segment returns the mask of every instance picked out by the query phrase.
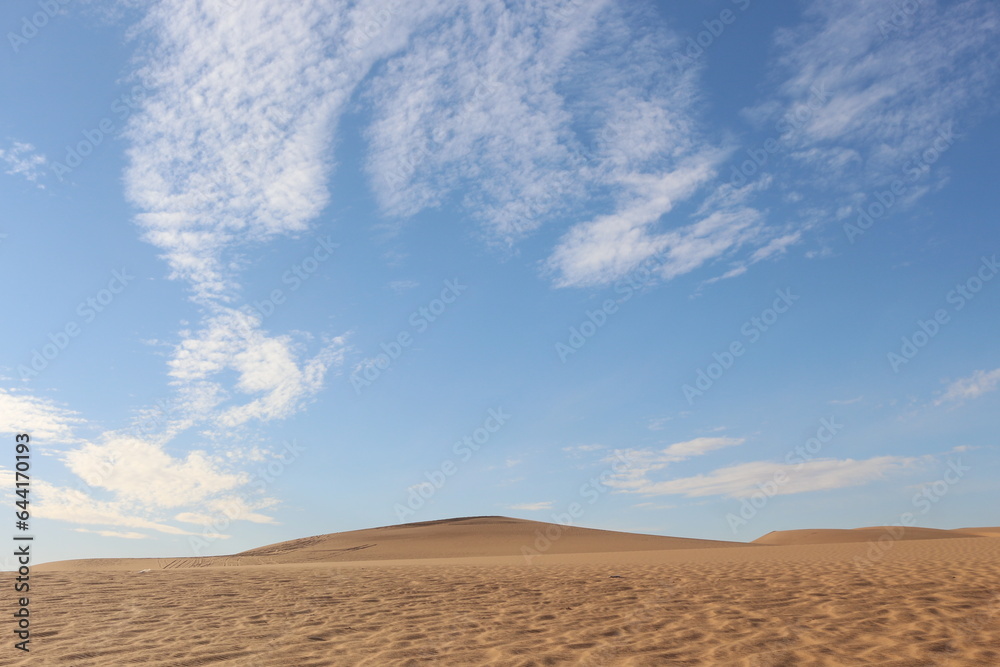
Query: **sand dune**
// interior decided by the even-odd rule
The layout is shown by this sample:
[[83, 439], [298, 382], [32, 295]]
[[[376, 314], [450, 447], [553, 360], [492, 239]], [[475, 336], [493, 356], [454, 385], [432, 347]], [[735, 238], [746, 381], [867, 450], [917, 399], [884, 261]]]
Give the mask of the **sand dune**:
[[333, 560], [372, 560], [441, 558], [497, 556], [520, 556], [524, 547], [550, 554], [713, 548], [746, 546], [742, 543], [648, 535], [567, 526], [495, 516], [452, 519], [407, 524], [325, 535], [280, 543], [242, 552], [237, 556], [259, 556], [275, 558], [280, 562], [311, 562]]
[[964, 528], [956, 529], [952, 532], [969, 535], [969, 536], [1000, 537], [1000, 527], [979, 527], [977, 528]]
[[151, 559], [92, 559], [65, 561], [38, 566], [38, 570], [105, 570], [114, 569], [129, 570], [248, 565], [480, 557], [521, 557], [523, 553], [566, 554], [731, 547], [746, 547], [743, 543], [636, 534], [567, 526], [495, 516], [491, 517], [472, 517], [413, 523], [308, 537], [265, 546], [229, 556], [195, 558], [189, 557]]
[[[241, 567], [181, 566], [182, 559], [130, 559], [65, 562], [32, 573], [34, 640], [31, 656], [0, 653], [0, 665], [93, 667], [128, 663], [181, 667], [208, 665], [254, 667], [495, 665], [499, 667], [581, 666], [734, 665], [759, 667], [785, 665], [971, 666], [1000, 664], [1000, 540], [953, 531], [910, 532], [910, 539], [826, 542], [814, 544], [742, 545], [578, 529], [568, 530], [544, 552], [527, 559], [519, 551], [525, 540], [552, 526], [491, 516], [358, 531], [295, 540], [216, 559], [186, 559]], [[780, 539], [809, 539], [810, 531], [781, 531]], [[869, 537], [879, 528], [845, 531]], [[952, 532], [950, 539], [912, 537]], [[124, 569], [151, 561], [162, 567]], [[262, 559], [285, 559], [264, 565]]]
[[947, 539], [983, 536], [1000, 537], [1000, 528], [970, 528], [951, 530], [915, 527], [889, 526], [877, 526], [852, 529], [809, 529], [774, 531], [754, 540], [752, 544], [768, 545], [825, 544], [876, 541], [880, 539], [903, 540]]

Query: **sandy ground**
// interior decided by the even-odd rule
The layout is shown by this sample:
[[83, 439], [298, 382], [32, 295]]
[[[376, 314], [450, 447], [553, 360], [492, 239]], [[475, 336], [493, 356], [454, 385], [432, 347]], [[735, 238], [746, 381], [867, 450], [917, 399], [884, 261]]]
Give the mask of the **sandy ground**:
[[[33, 640], [30, 658], [3, 646], [0, 665], [243, 665], [248, 666], [391, 665], [1000, 665], [1000, 543], [995, 528], [971, 529], [932, 539], [918, 534], [879, 541], [886, 529], [865, 529], [868, 541], [849, 541], [832, 530], [821, 543], [794, 544], [795, 535], [770, 534], [776, 545], [742, 545], [658, 538], [661, 548], [650, 548], [649, 538], [599, 531], [565, 534], [531, 561], [519, 554], [524, 538], [544, 524], [486, 518], [409, 527], [402, 537], [395, 528], [296, 540], [223, 559], [152, 559], [138, 564], [158, 566], [140, 574], [135, 561], [71, 561], [39, 567], [32, 585]], [[487, 545], [465, 545], [459, 557], [443, 557], [463, 530]], [[382, 543], [381, 558], [358, 559], [342, 549]], [[407, 542], [420, 557], [407, 559]], [[816, 543], [815, 530], [799, 538]], [[353, 552], [379, 553], [372, 545]]]

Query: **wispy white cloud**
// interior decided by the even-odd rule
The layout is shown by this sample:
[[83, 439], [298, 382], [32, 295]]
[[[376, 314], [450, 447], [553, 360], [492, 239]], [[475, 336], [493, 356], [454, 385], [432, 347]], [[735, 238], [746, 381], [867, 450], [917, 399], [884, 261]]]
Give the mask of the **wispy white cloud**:
[[[995, 87], [1000, 66], [1000, 51], [991, 46], [1000, 34], [1000, 11], [995, 4], [981, 0], [952, 3], [921, 2], [899, 22], [897, 7], [873, 0], [813, 0], [805, 6], [803, 22], [777, 31], [771, 78], [779, 83], [759, 104], [744, 111], [747, 118], [767, 131], [767, 140], [734, 153], [741, 165], [733, 168], [734, 181], [718, 186], [701, 207], [700, 214], [718, 207], [750, 206], [757, 193], [776, 187], [785, 191], [785, 200], [794, 204], [804, 198], [799, 189], [812, 190], [811, 203], [795, 215], [801, 220], [782, 229], [760, 226], [752, 241], [750, 256], [736, 258], [725, 272], [704, 282], [708, 284], [745, 274], [754, 263], [779, 257], [792, 245], [806, 241], [805, 232], [821, 224], [855, 215], [875, 187], [883, 188], [894, 182], [906, 184], [894, 200], [908, 205], [947, 180], [947, 171], [938, 168], [933, 183], [925, 181], [931, 167], [957, 139], [968, 111], [985, 108]], [[824, 256], [824, 251], [807, 250], [806, 257]], [[837, 198], [825, 202], [821, 193]]]
[[491, 239], [510, 244], [537, 227], [544, 217], [567, 207], [568, 197], [582, 194], [583, 184], [573, 164], [574, 146], [569, 142], [568, 124], [573, 116], [557, 88], [580, 55], [579, 49], [598, 27], [596, 18], [609, 4], [605, 1], [572, 4], [566, 2], [510, 3], [488, 0], [472, 5], [448, 2], [446, 16], [431, 30], [414, 34], [406, 51], [391, 59], [367, 92], [374, 116], [367, 134], [370, 148], [368, 166], [372, 187], [383, 210], [391, 216], [409, 217], [424, 209], [437, 206], [464, 185], [474, 185], [464, 203], [469, 212], [487, 225]]
[[103, 537], [113, 537], [125, 539], [148, 539], [151, 537], [148, 534], [131, 531], [125, 532], [121, 531], [103, 530], [94, 530], [83, 528], [76, 528], [75, 531], [77, 532], [97, 534]]
[[[294, 341], [288, 336], [270, 336], [261, 329], [261, 321], [258, 316], [236, 309], [219, 307], [197, 334], [189, 334], [176, 347], [169, 365], [169, 373], [175, 384], [192, 399], [201, 411], [217, 410], [216, 420], [225, 427], [239, 426], [252, 419], [267, 421], [288, 416], [297, 410], [303, 402], [321, 389], [328, 369], [343, 363], [345, 342], [343, 337], [332, 338], [314, 357], [300, 361]], [[232, 390], [241, 394], [260, 397], [239, 405], [226, 406], [229, 394], [220, 383], [210, 380], [226, 371], [234, 371], [237, 378]]]
[[32, 144], [18, 141], [11, 141], [7, 148], [0, 147], [0, 162], [3, 166], [4, 174], [25, 177], [30, 182], [37, 184], [43, 173], [43, 168], [47, 161], [46, 157], [37, 151]]
[[605, 448], [604, 445], [596, 444], [584, 444], [586, 445], [568, 446], [563, 448], [564, 451], [596, 451]]
[[783, 234], [773, 226], [764, 228], [761, 224], [754, 227], [753, 234], [748, 236], [754, 241], [757, 248], [746, 257], [737, 260], [731, 263], [731, 267], [722, 274], [705, 280], [704, 284], [708, 285], [743, 275], [748, 271], [750, 266], [762, 261], [775, 259], [786, 253], [788, 248], [801, 242], [805, 231], [810, 226], [802, 223], [797, 230], [788, 232]]
[[71, 443], [79, 441], [73, 431], [86, 422], [78, 413], [61, 406], [52, 400], [40, 398], [23, 392], [11, 391], [0, 388], [0, 433], [27, 433], [37, 440], [50, 443]]
[[592, 444], [588, 444], [569, 446], [564, 446], [561, 450], [572, 455], [576, 455], [584, 453], [598, 451], [605, 449], [607, 448], [603, 445], [594, 443]]
[[226, 3], [202, 3], [185, 0], [165, 0], [151, 7], [143, 26], [155, 42], [139, 74], [153, 93], [129, 122], [127, 135], [131, 142], [125, 180], [128, 197], [141, 211], [137, 218], [147, 240], [162, 249], [175, 277], [190, 280], [196, 297], [229, 298], [235, 286], [227, 266], [239, 245], [303, 231], [328, 201], [325, 180], [328, 170], [329, 125], [343, 89], [331, 67], [317, 22], [324, 19], [332, 28], [341, 24], [343, 17], [317, 14], [317, 7], [308, 2], [280, 8], [263, 2], [242, 2], [237, 10]]
[[[661, 449], [646, 448], [642, 449], [627, 449], [622, 452], [624, 459], [630, 462], [628, 467], [616, 475], [613, 485], [618, 488], [627, 489], [642, 488], [651, 483], [648, 478], [651, 473], [664, 470], [671, 464], [706, 454], [719, 449], [741, 445], [745, 442], [745, 438], [723, 437], [700, 437], [691, 440], [675, 443]], [[608, 457], [606, 461], [615, 461], [615, 457]]]
[[783, 235], [773, 239], [753, 252], [750, 256], [749, 262], [752, 263], [768, 259], [786, 252], [788, 248], [798, 243], [802, 240], [802, 230]]
[[218, 517], [200, 512], [183, 512], [175, 515], [174, 519], [182, 522], [203, 525], [209, 525], [218, 519]]
[[676, 201], [685, 198], [715, 173], [711, 169], [715, 157], [702, 155], [693, 163], [668, 173], [655, 176], [637, 175], [628, 179], [632, 196], [615, 213], [597, 217], [592, 221], [574, 226], [560, 241], [548, 262], [549, 268], [558, 273], [557, 286], [582, 286], [603, 284], [617, 280], [651, 256], [660, 255], [659, 272], [666, 280], [685, 273], [747, 240], [760, 216], [752, 209], [713, 212], [699, 222], [667, 232], [657, 233], [650, 229], [672, 209]]
[[669, 233], [658, 228], [662, 218], [711, 179], [724, 153], [700, 136], [693, 106], [698, 97], [697, 66], [679, 72], [668, 58], [680, 40], [646, 10], [609, 3], [502, 3], [496, 0], [474, 6], [454, 6], [438, 29], [415, 35], [406, 52], [392, 58], [368, 91], [375, 117], [369, 128], [368, 173], [383, 212], [403, 219], [442, 204], [465, 189], [469, 192], [460, 203], [485, 225], [487, 240], [510, 246], [548, 221], [572, 219], [595, 207], [608, 211], [568, 228], [544, 266], [558, 286], [585, 286], [611, 282], [657, 252], [667, 253], [661, 272], [667, 279], [693, 269], [752, 238], [748, 228], [761, 223], [757, 212], [749, 210], [711, 210], [698, 221]]
[[37, 517], [88, 525], [106, 525], [149, 530], [172, 535], [198, 535], [208, 538], [224, 538], [228, 536], [213, 533], [195, 532], [187, 531], [163, 522], [140, 516], [142, 511], [122, 501], [106, 501], [98, 500], [82, 490], [57, 486], [42, 480], [33, 482], [33, 489], [37, 492], [38, 500], [34, 504], [33, 514]]
[[718, 449], [740, 445], [745, 442], [745, 438], [719, 437], [701, 437], [692, 440], [673, 444], [659, 452], [658, 457], [664, 461], [681, 461], [695, 456], [699, 456]]
[[828, 403], [835, 405], [848, 405], [860, 402], [863, 398], [863, 394], [853, 398], [847, 399], [831, 399]]
[[[143, 24], [157, 43], [140, 74], [155, 92], [130, 123], [131, 163], [125, 179], [148, 239], [162, 248], [176, 276], [190, 279], [198, 296], [228, 297], [236, 285], [227, 267], [241, 243], [301, 232], [326, 204], [332, 133], [348, 102], [360, 88], [372, 111], [366, 169], [383, 212], [406, 219], [470, 188], [463, 204], [486, 224], [491, 239], [510, 245], [548, 220], [581, 213], [586, 203], [609, 211], [569, 228], [546, 263], [558, 286], [585, 286], [610, 282], [653, 254], [665, 253], [662, 277], [670, 279], [747, 244], [755, 245], [748, 263], [775, 256], [800, 239], [795, 229], [775, 239], [763, 231], [762, 214], [746, 205], [747, 189], [718, 190], [691, 225], [663, 224], [673, 207], [710, 182], [723, 155], [702, 133], [694, 106], [700, 95], [699, 66], [678, 70], [670, 60], [679, 38], [645, 10], [610, 3], [555, 0], [532, 3], [483, 2], [478, 4], [363, 2], [335, 7], [318, 1], [279, 9], [260, 1], [242, 2], [238, 12], [226, 5], [163, 0]], [[757, 119], [793, 116], [809, 101], [807, 118], [788, 124], [781, 137], [791, 154], [825, 176], [861, 162], [866, 178], [922, 151], [974, 98], [982, 96], [996, 59], [984, 47], [997, 33], [997, 10], [986, 2], [923, 3], [905, 29], [887, 35], [878, 22], [887, 18], [884, 3], [840, 0], [810, 4], [803, 25], [779, 31], [777, 69], [784, 78], [775, 95], [750, 112]], [[379, 59], [386, 61], [369, 83], [364, 78]]]
[[935, 401], [935, 405], [940, 405], [947, 402], [960, 402], [977, 398], [982, 395], [996, 390], [1000, 384], [1000, 368], [989, 371], [978, 370], [968, 377], [956, 380], [949, 384], [942, 395]]
[[643, 502], [632, 505], [633, 507], [650, 510], [658, 510], [673, 509], [677, 507], [676, 505], [663, 504], [650, 502]]
[[851, 459], [840, 460], [827, 458], [795, 463], [761, 461], [739, 464], [717, 469], [709, 473], [673, 479], [662, 479], [665, 470], [672, 464], [707, 454], [720, 449], [742, 445], [746, 439], [730, 437], [700, 437], [689, 441], [676, 443], [662, 449], [634, 449], [623, 452], [630, 463], [628, 468], [619, 473], [607, 484], [621, 492], [648, 496], [669, 495], [680, 495], [688, 497], [719, 496], [742, 498], [760, 490], [758, 485], [781, 475], [785, 476], [786, 482], [778, 486], [778, 494], [787, 494], [865, 484], [916, 464], [918, 459], [913, 458], [886, 456], [859, 461]]
[[663, 430], [668, 422], [672, 420], [672, 417], [659, 417], [650, 419], [647, 424], [647, 428], [654, 431]]
[[174, 516], [175, 520], [209, 527], [219, 523], [235, 521], [247, 521], [259, 524], [276, 524], [275, 518], [257, 511], [272, 506], [278, 502], [274, 498], [260, 497], [250, 502], [245, 496], [224, 495], [210, 499], [201, 506], [212, 513], [198, 512], [183, 512]]
[[419, 282], [412, 280], [397, 280], [395, 281], [391, 281], [388, 285], [389, 289], [399, 294], [409, 291], [419, 286]]
[[243, 0], [237, 8], [226, 2], [206, 3], [189, 0], [162, 0], [152, 5], [140, 27], [151, 46], [139, 54], [143, 66], [137, 73], [151, 93], [130, 120], [125, 134], [131, 143], [124, 183], [130, 200], [141, 212], [136, 218], [147, 240], [161, 249], [174, 277], [190, 281], [196, 299], [230, 300], [239, 286], [233, 270], [246, 246], [305, 231], [330, 200], [326, 182], [334, 163], [330, 149], [339, 117], [374, 63], [402, 47], [424, 17], [437, 10], [434, 2], [406, 6], [389, 0], [364, 0], [348, 4], [309, 0], [285, 7], [259, 0]]
[[512, 505], [508, 505], [508, 509], [524, 511], [540, 511], [553, 509], [554, 501], [542, 501], [541, 502], [525, 503]]
[[777, 120], [782, 142], [800, 165], [812, 168], [806, 177], [825, 186], [854, 191], [900, 177], [905, 164], [929, 148], [941, 132], [959, 131], [954, 124], [959, 113], [986, 98], [995, 84], [1000, 52], [991, 47], [1000, 32], [1000, 11], [995, 3], [976, 0], [955, 3], [921, 2], [898, 28], [891, 24], [894, 7], [875, 0], [815, 0], [807, 6], [804, 23], [778, 32], [776, 45], [780, 54], [776, 69], [785, 77], [776, 96], [749, 112], [758, 119]]
[[842, 488], [861, 485], [885, 478], [889, 475], [915, 465], [919, 459], [903, 457], [883, 456], [864, 460], [842, 459], [815, 459], [801, 463], [790, 464], [764, 461], [751, 462], [718, 469], [706, 474], [661, 481], [628, 477], [608, 481], [608, 485], [625, 492], [648, 496], [677, 495], [688, 497], [723, 496], [733, 498], [744, 498], [760, 491], [760, 484], [780, 477], [787, 480], [784, 484], [775, 484], [774, 496]]

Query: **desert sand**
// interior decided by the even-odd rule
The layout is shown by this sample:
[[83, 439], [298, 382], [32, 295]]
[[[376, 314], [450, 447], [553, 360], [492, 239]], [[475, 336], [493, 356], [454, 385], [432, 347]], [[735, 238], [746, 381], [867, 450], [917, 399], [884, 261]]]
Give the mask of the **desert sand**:
[[954, 530], [878, 527], [849, 530], [803, 530], [774, 532], [748, 544], [598, 531], [497, 517], [472, 517], [317, 536], [215, 558], [112, 559], [66, 561], [37, 566], [32, 575], [32, 652], [26, 657], [5, 646], [0, 656], [2, 665], [244, 665], [249, 667], [343, 665], [899, 665], [1000, 665], [1000, 528], [971, 528]]

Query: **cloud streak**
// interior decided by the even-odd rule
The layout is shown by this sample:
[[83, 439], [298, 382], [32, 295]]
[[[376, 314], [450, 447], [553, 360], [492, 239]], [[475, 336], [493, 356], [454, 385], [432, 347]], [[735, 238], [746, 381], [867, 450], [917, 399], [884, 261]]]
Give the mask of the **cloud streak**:
[[947, 386], [942, 396], [935, 401], [935, 405], [940, 405], [949, 402], [961, 402], [974, 399], [996, 390], [1000, 384], [1000, 368], [989, 371], [981, 370], [975, 371], [971, 376], [954, 381]]
[[510, 505], [507, 507], [510, 509], [522, 511], [540, 511], [553, 509], [553, 501], [542, 501], [540, 502], [524, 503], [520, 504]]
[[[622, 454], [630, 463], [627, 469], [617, 474], [614, 480], [608, 484], [620, 489], [633, 491], [648, 486], [650, 473], [662, 471], [671, 465], [721, 449], [741, 445], [745, 442], [745, 438], [721, 437], [701, 437], [672, 444], [662, 449], [626, 449]], [[608, 462], [618, 459], [610, 457], [604, 460]]]
[[608, 481], [608, 485], [629, 493], [634, 493], [646, 496], [679, 495], [690, 498], [714, 496], [742, 499], [760, 491], [760, 483], [782, 476], [788, 479], [787, 483], [776, 486], [775, 496], [836, 489], [862, 485], [885, 478], [889, 475], [903, 470], [918, 462], [915, 458], [884, 456], [864, 460], [844, 459], [815, 459], [800, 463], [790, 464], [761, 461], [752, 462], [716, 469], [709, 473], [663, 481], [644, 479], [624, 479]]
[[18, 433], [28, 433], [35, 439], [52, 443], [72, 443], [78, 441], [74, 430], [86, 422], [78, 413], [60, 406], [53, 401], [40, 398], [21, 392], [0, 389], [0, 432], [9, 434]]
[[37, 185], [39, 180], [44, 173], [44, 166], [47, 162], [46, 157], [37, 151], [32, 144], [13, 140], [6, 149], [0, 147], [0, 162], [3, 166], [4, 173], [13, 176], [20, 176]]
[[[782, 140], [814, 185], [852, 192], [898, 177], [905, 164], [930, 146], [939, 132], [953, 126], [959, 113], [983, 101], [995, 85], [1000, 53], [992, 47], [1000, 31], [1000, 13], [995, 4], [976, 0], [956, 3], [921, 2], [900, 27], [888, 23], [896, 7], [872, 0], [812, 1], [801, 25], [778, 32], [775, 41], [780, 53], [775, 69], [783, 78], [774, 97], [750, 111], [753, 118], [776, 120]], [[825, 92], [818, 101], [815, 90]]]

